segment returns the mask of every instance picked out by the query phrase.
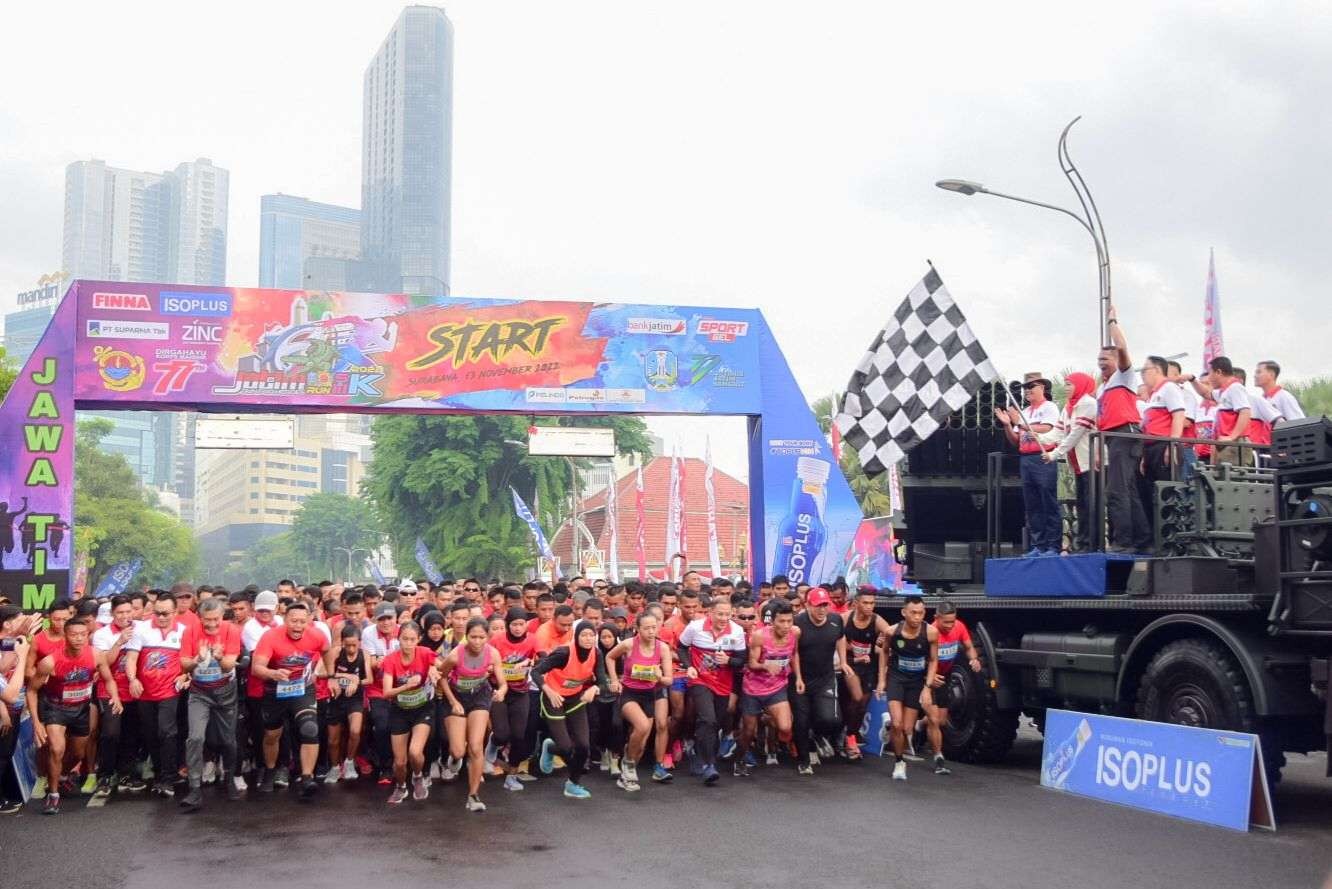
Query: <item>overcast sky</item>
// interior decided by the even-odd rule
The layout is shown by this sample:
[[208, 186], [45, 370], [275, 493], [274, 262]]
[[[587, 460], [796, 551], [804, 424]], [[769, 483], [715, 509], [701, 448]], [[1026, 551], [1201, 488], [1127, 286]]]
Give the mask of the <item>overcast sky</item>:
[[[1057, 133], [1078, 114], [1071, 149], [1103, 212], [1113, 259], [1116, 300], [1133, 352], [1199, 352], [1207, 251], [1215, 247], [1228, 351], [1246, 366], [1273, 356], [1296, 378], [1332, 372], [1328, 260], [1332, 188], [1325, 170], [1332, 144], [1332, 13], [1328, 4], [1102, 4], [1094, 20], [1067, 4], [701, 3], [503, 3], [464, 0], [445, 6], [456, 28], [452, 291], [457, 295], [756, 306], [765, 311], [808, 398], [842, 387], [877, 327], [932, 260], [1004, 374], [1092, 365], [1096, 346], [1095, 265], [1089, 238], [1066, 217], [985, 196], [965, 198], [933, 188], [939, 177], [972, 178], [1000, 190], [1066, 205], [1075, 200], [1055, 162]], [[178, 3], [23, 4], [7, 11], [0, 74], [0, 310], [60, 262], [64, 165], [94, 156], [120, 167], [161, 170], [203, 155], [231, 171], [228, 283], [251, 287], [257, 280], [259, 195], [276, 191], [359, 206], [361, 73], [402, 7], [393, 2]], [[734, 468], [743, 443], [713, 443]]]

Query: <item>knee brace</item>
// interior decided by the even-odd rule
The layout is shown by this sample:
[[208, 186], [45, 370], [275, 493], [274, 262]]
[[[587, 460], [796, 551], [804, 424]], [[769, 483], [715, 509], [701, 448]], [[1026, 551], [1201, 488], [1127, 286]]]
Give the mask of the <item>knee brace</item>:
[[316, 711], [307, 709], [297, 713], [294, 719], [296, 730], [301, 744], [317, 744], [319, 740], [318, 723]]

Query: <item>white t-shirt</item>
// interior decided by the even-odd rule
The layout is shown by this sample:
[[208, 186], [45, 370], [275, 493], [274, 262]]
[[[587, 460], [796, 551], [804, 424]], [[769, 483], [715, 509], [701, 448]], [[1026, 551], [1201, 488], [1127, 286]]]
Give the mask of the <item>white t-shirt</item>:
[[1200, 400], [1197, 394], [1193, 389], [1191, 385], [1184, 383], [1175, 384], [1178, 388], [1183, 400], [1186, 419], [1191, 422], [1196, 422], [1198, 418], [1200, 404]]
[[[1029, 405], [1020, 411], [1026, 426], [1043, 425], [1056, 426], [1059, 421], [1059, 410], [1052, 401], [1047, 400], [1037, 407]], [[1023, 425], [1017, 428], [1019, 453], [1039, 453], [1043, 450], [1053, 449], [1057, 442], [1057, 436], [1053, 436], [1048, 433], [1037, 433], [1035, 438]]]
[[1261, 388], [1252, 388], [1248, 390], [1252, 418], [1268, 423], [1269, 425], [1274, 424], [1283, 418], [1277, 407], [1263, 395]]
[[1278, 386], [1270, 395], [1264, 395], [1265, 400], [1272, 406], [1283, 420], [1303, 419], [1306, 415], [1295, 396]]
[[272, 624], [262, 624], [255, 617], [251, 617], [242, 628], [241, 640], [244, 651], [252, 654], [263, 635], [270, 629], [283, 626], [283, 619], [278, 615], [274, 614]]

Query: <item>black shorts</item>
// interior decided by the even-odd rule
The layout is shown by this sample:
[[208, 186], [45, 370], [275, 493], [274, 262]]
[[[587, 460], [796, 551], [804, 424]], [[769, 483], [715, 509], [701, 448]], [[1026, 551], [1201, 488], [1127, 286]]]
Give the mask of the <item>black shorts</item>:
[[301, 697], [280, 699], [267, 695], [261, 700], [260, 711], [262, 724], [266, 731], [273, 731], [281, 728], [290, 720], [294, 720], [299, 713], [305, 710], [317, 712], [317, 703], [315, 693], [311, 690]]
[[[493, 700], [495, 689], [487, 682], [471, 691], [461, 691], [455, 688], [454, 694], [462, 705], [464, 712], [463, 716], [479, 710], [489, 712]], [[445, 717], [454, 716], [452, 710], [446, 699], [445, 704]]]
[[770, 694], [759, 696], [743, 693], [741, 699], [741, 712], [743, 716], [756, 717], [763, 715], [769, 707], [789, 701], [787, 688], [782, 688]]
[[327, 700], [326, 716], [328, 724], [343, 724], [347, 722], [349, 715], [356, 713], [364, 713], [364, 695], [358, 691], [349, 697], [340, 695]]
[[39, 698], [39, 717], [45, 725], [56, 725], [65, 727], [67, 735], [71, 737], [87, 737], [90, 733], [90, 704], [86, 702], [73, 706], [69, 706], [51, 701], [44, 696]]
[[389, 712], [389, 734], [394, 735], [409, 734], [417, 725], [434, 726], [434, 706], [432, 701], [421, 706], [407, 709], [392, 705]]
[[933, 702], [936, 707], [947, 709], [951, 703], [951, 689], [948, 674], [943, 674], [944, 683], [940, 686], [932, 688], [932, 694]]
[[887, 701], [900, 701], [905, 707], [917, 710], [921, 710], [920, 696], [924, 688], [924, 675], [917, 678], [906, 679], [890, 672], [886, 690]]
[[617, 705], [621, 712], [627, 703], [633, 703], [638, 705], [644, 714], [650, 718], [654, 717], [656, 701], [667, 699], [667, 689], [659, 685], [651, 690], [623, 688], [620, 694]]

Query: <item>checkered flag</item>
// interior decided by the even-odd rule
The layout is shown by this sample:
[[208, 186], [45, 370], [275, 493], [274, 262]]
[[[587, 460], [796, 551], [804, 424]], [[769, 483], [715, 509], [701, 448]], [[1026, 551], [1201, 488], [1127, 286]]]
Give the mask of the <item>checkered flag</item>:
[[983, 385], [998, 378], [998, 374], [933, 267], [910, 292], [856, 366], [835, 422], [846, 445], [855, 450], [866, 473], [872, 476], [885, 471], [936, 430], [952, 412], [963, 406]]

